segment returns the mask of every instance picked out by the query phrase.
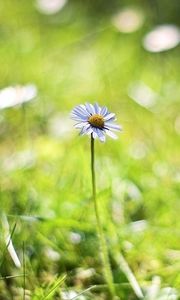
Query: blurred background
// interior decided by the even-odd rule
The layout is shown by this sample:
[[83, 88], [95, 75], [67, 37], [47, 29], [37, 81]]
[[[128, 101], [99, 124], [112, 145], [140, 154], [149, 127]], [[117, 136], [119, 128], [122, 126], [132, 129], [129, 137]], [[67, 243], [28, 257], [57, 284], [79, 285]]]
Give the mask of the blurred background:
[[[180, 223], [179, 219], [180, 171], [179, 147], [180, 143], [180, 93], [179, 80], [180, 75], [179, 44], [180, 38], [179, 23], [180, 5], [179, 1], [153, 0], [122, 1], [118, 0], [107, 1], [103, 0], [1, 0], [0, 5], [0, 211], [1, 215], [0, 238], [0, 299], [75, 299], [109, 299], [102, 273], [102, 268], [100, 263], [93, 205], [91, 198], [90, 153], [88, 137], [79, 137], [69, 116], [74, 106], [88, 101], [108, 106], [109, 110], [116, 113], [118, 121], [124, 128], [117, 141], [109, 140], [104, 144], [96, 142], [96, 161], [98, 196], [101, 207], [101, 215], [110, 253], [110, 258], [118, 295], [123, 299], [136, 299], [141, 298], [135, 286], [139, 284], [146, 300], [179, 300], [180, 274]], [[123, 258], [130, 268], [124, 268], [118, 253], [123, 253]], [[131, 271], [137, 284], [128, 280]], [[84, 291], [94, 285], [98, 287]]]

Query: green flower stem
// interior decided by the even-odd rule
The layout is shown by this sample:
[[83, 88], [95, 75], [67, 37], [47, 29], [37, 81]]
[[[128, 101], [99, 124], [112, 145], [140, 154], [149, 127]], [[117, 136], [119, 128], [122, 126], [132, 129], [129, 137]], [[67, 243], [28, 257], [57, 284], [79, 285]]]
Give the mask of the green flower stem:
[[97, 225], [97, 230], [99, 239], [100, 247], [100, 253], [104, 271], [104, 276], [108, 286], [110, 294], [111, 294], [111, 299], [115, 299], [115, 290], [113, 282], [113, 278], [109, 260], [107, 245], [103, 231], [103, 229], [100, 218], [100, 214], [96, 194], [96, 189], [95, 170], [95, 164], [94, 145], [94, 139], [91, 133], [91, 163], [92, 183], [92, 197], [93, 199], [95, 212]]

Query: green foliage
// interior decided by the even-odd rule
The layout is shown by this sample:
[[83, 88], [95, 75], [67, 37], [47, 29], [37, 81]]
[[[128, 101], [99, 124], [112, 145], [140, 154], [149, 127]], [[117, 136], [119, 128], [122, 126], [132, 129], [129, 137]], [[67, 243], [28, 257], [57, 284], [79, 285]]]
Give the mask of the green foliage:
[[[0, 210], [7, 215], [11, 234], [15, 223], [16, 227], [11, 237], [14, 248], [22, 264], [24, 243], [25, 266], [18, 269], [15, 265], [6, 246], [3, 225], [0, 230], [0, 258], [1, 263], [0, 300], [23, 298], [25, 289], [27, 299], [37, 300], [44, 299], [65, 299], [62, 293], [67, 292], [69, 299], [108, 299], [100, 262], [93, 204], [91, 200], [90, 141], [88, 137], [80, 138], [69, 121], [69, 113], [74, 106], [80, 103], [97, 101], [101, 105], [107, 105], [112, 112], [116, 112], [119, 123], [123, 125], [124, 130], [117, 141], [108, 140], [106, 144], [96, 143], [96, 163], [98, 198], [101, 204], [101, 216], [108, 245], [117, 294], [122, 299], [137, 299], [132, 283], [128, 278], [130, 270], [146, 295], [146, 300], [151, 300], [147, 290], [151, 287], [159, 289], [157, 299], [178, 299], [178, 289], [180, 285], [179, 214], [180, 175], [179, 164], [180, 128], [179, 105], [179, 53], [177, 48], [163, 53], [148, 53], [142, 47], [142, 39], [147, 31], [154, 27], [154, 9], [150, 4], [143, 4], [145, 19], [144, 25], [139, 31], [129, 34], [122, 34], [113, 27], [111, 17], [123, 4], [113, 0], [113, 5], [110, 9], [108, 2], [100, 12], [101, 1], [93, 1], [94, 5], [89, 1], [71, 1], [57, 14], [48, 16], [39, 13], [36, 9], [33, 1], [5, 0], [0, 3], [1, 18], [0, 31], [0, 67], [1, 88], [11, 85], [34, 83], [38, 90], [37, 98], [21, 106], [0, 110]], [[137, 104], [129, 95], [129, 89], [135, 82], [142, 82], [153, 90], [158, 96], [154, 106], [149, 109]], [[168, 12], [159, 11], [162, 22], [177, 20], [175, 0]], [[131, 270], [122, 267], [122, 259], [118, 260], [120, 251]], [[165, 3], [158, 0], [160, 7]], [[24, 290], [24, 270], [26, 274]], [[137, 1], [137, 5], [141, 6], [142, 2]]]

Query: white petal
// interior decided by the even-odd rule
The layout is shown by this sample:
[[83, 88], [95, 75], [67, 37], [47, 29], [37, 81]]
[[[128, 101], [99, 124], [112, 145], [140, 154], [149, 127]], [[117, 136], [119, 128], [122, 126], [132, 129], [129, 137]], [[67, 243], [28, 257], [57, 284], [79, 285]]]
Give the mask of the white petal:
[[110, 124], [107, 120], [104, 125], [104, 127], [108, 129], [109, 128], [113, 130], [122, 130], [121, 126], [111, 123]]
[[74, 127], [77, 128], [81, 128], [86, 126], [89, 125], [87, 122], [82, 122], [75, 124]]
[[79, 122], [86, 122], [88, 120], [86, 119], [81, 119], [80, 117], [72, 116], [71, 119], [76, 121]]
[[80, 122], [87, 121], [88, 117], [82, 117], [72, 114], [71, 113], [71, 118], [72, 120], [76, 120]]
[[95, 111], [93, 105], [89, 103], [86, 103], [85, 106], [86, 106], [86, 110], [91, 114], [95, 114]]
[[73, 111], [79, 113], [79, 112], [83, 114], [85, 116], [89, 116], [89, 114], [85, 108], [85, 106], [83, 105], [78, 105], [80, 106], [76, 106], [73, 110], [75, 110]]
[[104, 116], [106, 115], [108, 111], [107, 106], [106, 108], [105, 106], [101, 108], [100, 114]]
[[80, 107], [84, 112], [85, 110], [85, 112], [89, 117], [90, 114], [87, 110], [85, 105], [81, 104]]
[[93, 138], [96, 139], [98, 137], [96, 133], [93, 131]]
[[72, 116], [70, 117], [78, 117], [83, 119], [87, 119], [89, 117], [87, 116], [86, 116], [82, 113], [78, 111], [78, 112], [73, 110], [70, 115]]
[[107, 135], [114, 139], [117, 139], [118, 138], [116, 134], [115, 134], [111, 131], [109, 130], [107, 130], [105, 131]]
[[79, 106], [83, 109], [86, 110], [86, 108], [84, 104], [80, 104]]
[[97, 128], [97, 130], [98, 138], [99, 138], [101, 142], [105, 142], [106, 138], [103, 131], [102, 130]]
[[92, 133], [93, 131], [91, 126], [87, 129], [86, 134], [88, 135]]
[[115, 119], [115, 114], [114, 113], [110, 113], [104, 117], [104, 120], [107, 121], [111, 119], [113, 119], [111, 120]]
[[79, 135], [84, 135], [85, 133], [85, 131], [84, 126], [79, 133]]
[[83, 127], [82, 128], [79, 134], [82, 135], [87, 134], [89, 129], [90, 129], [90, 125], [88, 124]]
[[101, 109], [97, 103], [94, 104], [95, 113], [98, 114], [99, 114]]
[[92, 134], [94, 139], [96, 139], [98, 137], [97, 132], [95, 127], [92, 127]]

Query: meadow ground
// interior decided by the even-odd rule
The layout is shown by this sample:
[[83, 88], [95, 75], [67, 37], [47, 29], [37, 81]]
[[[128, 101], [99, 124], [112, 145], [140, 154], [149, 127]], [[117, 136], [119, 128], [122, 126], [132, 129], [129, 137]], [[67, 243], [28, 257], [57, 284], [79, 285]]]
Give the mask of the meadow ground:
[[[56, 14], [45, 14], [39, 11], [33, 1], [21, 0], [7, 0], [0, 3], [0, 88], [12, 87], [0, 93], [0, 206], [1, 217], [0, 238], [0, 300], [19, 299], [77, 299], [81, 300], [98, 299], [110, 299], [104, 279], [100, 258], [96, 227], [96, 222], [92, 200], [90, 164], [90, 140], [88, 136], [80, 137], [74, 127], [69, 115], [74, 106], [87, 101], [107, 106], [109, 110], [116, 113], [118, 123], [124, 127], [117, 141], [107, 139], [106, 143], [96, 142], [96, 172], [98, 200], [101, 213], [101, 219], [108, 246], [117, 297], [122, 300], [138, 299], [138, 288], [140, 287], [146, 300], [177, 300], [180, 284], [180, 241], [179, 200], [180, 188], [179, 149], [180, 143], [179, 84], [180, 64], [178, 46], [168, 51], [153, 53], [144, 49], [142, 41], [144, 37], [155, 25], [165, 23], [176, 24], [178, 13], [178, 1], [170, 4], [160, 1], [156, 3], [137, 1], [136, 5], [143, 15], [143, 24], [138, 30], [130, 33], [121, 33], [114, 25], [113, 17], [119, 9], [132, 3], [116, 1], [70, 1]], [[23, 93], [32, 94], [33, 101], [19, 105], [13, 105], [13, 100], [9, 107], [5, 107], [9, 99], [21, 99], [26, 98]], [[31, 85], [24, 92], [21, 87], [25, 85]], [[8, 243], [9, 239], [10, 234], [12, 244]]]

